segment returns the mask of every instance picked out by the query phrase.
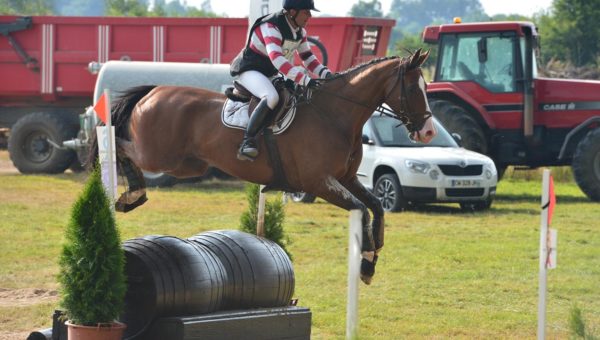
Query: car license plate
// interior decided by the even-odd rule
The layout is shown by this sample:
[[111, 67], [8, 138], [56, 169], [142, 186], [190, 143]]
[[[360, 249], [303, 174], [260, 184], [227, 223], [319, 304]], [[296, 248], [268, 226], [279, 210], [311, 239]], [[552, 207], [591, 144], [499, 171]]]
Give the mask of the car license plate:
[[481, 186], [481, 182], [478, 180], [474, 180], [463, 179], [459, 180], [452, 180], [451, 182], [451, 186], [454, 187], [479, 187]]

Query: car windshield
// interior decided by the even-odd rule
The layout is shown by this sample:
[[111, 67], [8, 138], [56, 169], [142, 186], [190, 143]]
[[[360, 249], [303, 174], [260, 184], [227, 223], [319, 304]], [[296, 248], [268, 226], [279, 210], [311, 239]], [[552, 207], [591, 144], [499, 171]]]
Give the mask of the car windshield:
[[373, 116], [369, 119], [373, 122], [372, 126], [383, 146], [390, 147], [458, 147], [458, 145], [448, 131], [434, 118], [434, 123], [437, 130], [437, 134], [430, 143], [426, 144], [419, 142], [414, 142], [409, 139], [408, 131], [404, 125], [398, 126], [401, 122], [390, 117], [384, 116]]

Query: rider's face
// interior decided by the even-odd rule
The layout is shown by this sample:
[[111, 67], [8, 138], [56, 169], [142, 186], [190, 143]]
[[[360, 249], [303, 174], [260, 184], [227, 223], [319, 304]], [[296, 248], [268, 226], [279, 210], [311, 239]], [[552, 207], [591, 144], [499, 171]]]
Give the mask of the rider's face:
[[306, 25], [308, 21], [312, 16], [311, 11], [307, 9], [297, 10], [292, 9], [291, 11], [290, 9], [290, 14], [292, 14], [292, 16], [296, 15], [296, 19], [295, 20], [298, 25], [299, 26], [304, 28]]

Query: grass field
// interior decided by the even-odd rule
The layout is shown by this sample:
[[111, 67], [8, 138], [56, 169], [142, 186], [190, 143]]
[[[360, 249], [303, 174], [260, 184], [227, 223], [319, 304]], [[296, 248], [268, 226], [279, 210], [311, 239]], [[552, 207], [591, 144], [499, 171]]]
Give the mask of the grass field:
[[[377, 273], [371, 286], [360, 286], [360, 339], [464, 338], [533, 339], [536, 335], [539, 230], [541, 185], [537, 175], [515, 176], [510, 173], [498, 186], [498, 196], [490, 212], [463, 213], [455, 205], [439, 205], [420, 210], [386, 215], [386, 244], [377, 268]], [[0, 339], [23, 339], [32, 330], [49, 327], [52, 313], [58, 307], [57, 262], [71, 205], [81, 190], [85, 175], [68, 173], [55, 176], [27, 176], [11, 172], [0, 172]], [[314, 205], [291, 204], [285, 205], [286, 215], [285, 228], [293, 243], [287, 248], [293, 253], [296, 278], [296, 296], [300, 305], [311, 309], [313, 314], [312, 339], [343, 339], [345, 330], [346, 270], [348, 213], [318, 199]], [[556, 183], [557, 205], [552, 225], [559, 231], [558, 268], [549, 272], [548, 328], [548, 339], [569, 339], [569, 311], [579, 305], [588, 324], [600, 331], [600, 206], [587, 200], [568, 178]], [[149, 202], [131, 213], [116, 215], [123, 240], [144, 235], [159, 234], [186, 237], [208, 230], [238, 228], [240, 215], [247, 207], [242, 182], [210, 182], [149, 190]], [[268, 199], [279, 199], [279, 195], [270, 195]]]

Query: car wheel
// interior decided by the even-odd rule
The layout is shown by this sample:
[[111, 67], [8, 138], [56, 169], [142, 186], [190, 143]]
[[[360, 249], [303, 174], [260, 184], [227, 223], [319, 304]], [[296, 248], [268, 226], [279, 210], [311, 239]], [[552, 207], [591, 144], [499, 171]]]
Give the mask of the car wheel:
[[317, 197], [314, 195], [303, 192], [292, 192], [294, 193], [290, 193], [290, 194], [292, 201], [300, 203], [313, 203]]
[[385, 174], [380, 177], [377, 180], [374, 187], [374, 194], [380, 201], [384, 210], [388, 212], [393, 212], [405, 210], [407, 203], [403, 196], [401, 186], [397, 176], [394, 174]]
[[483, 201], [468, 202], [464, 202], [460, 203], [460, 206], [463, 211], [466, 211], [473, 212], [486, 210], [490, 208], [492, 204], [492, 199], [488, 199]]

